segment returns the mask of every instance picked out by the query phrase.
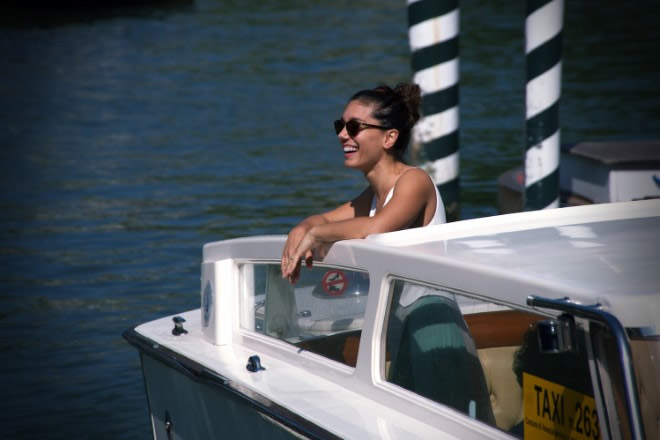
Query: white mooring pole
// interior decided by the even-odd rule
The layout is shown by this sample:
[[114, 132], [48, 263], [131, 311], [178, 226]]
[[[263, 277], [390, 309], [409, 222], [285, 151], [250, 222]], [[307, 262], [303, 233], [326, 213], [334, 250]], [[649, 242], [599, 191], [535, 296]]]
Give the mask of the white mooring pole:
[[526, 94], [526, 144], [524, 166], [524, 179], [523, 206], [524, 211], [559, 207], [559, 169], [560, 147], [559, 102], [561, 92], [562, 36], [564, 0], [527, 0], [527, 12], [525, 26], [525, 44], [527, 77]]
[[459, 15], [458, 0], [407, 0], [409, 31], [409, 42], [412, 54], [413, 81], [420, 86], [422, 94], [422, 117], [415, 128], [414, 137], [416, 143], [421, 144], [417, 155], [419, 164], [428, 170], [437, 184], [442, 196], [448, 220], [456, 220], [459, 216], [459, 58], [458, 44], [459, 28]]

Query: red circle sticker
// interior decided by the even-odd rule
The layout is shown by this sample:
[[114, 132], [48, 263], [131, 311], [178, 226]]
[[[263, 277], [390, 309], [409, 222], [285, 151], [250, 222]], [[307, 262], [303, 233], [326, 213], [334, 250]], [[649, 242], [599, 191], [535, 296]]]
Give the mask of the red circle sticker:
[[328, 295], [333, 296], [341, 296], [346, 290], [348, 286], [348, 280], [345, 273], [340, 270], [330, 270], [324, 274], [322, 281], [322, 285], [323, 289]]

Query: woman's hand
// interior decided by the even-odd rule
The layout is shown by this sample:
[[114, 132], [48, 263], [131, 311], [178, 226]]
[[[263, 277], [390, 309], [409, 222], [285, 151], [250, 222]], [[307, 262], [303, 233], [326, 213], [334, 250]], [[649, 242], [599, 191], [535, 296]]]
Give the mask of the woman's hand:
[[313, 249], [321, 244], [310, 231], [305, 231], [302, 229], [294, 228], [289, 235], [282, 254], [281, 267], [283, 277], [288, 278], [291, 283], [295, 284], [300, 277], [301, 261], [304, 258], [307, 267], [311, 269], [313, 258]]
[[[310, 228], [300, 224], [291, 230], [289, 234], [282, 252], [281, 263], [281, 269], [283, 277], [288, 278], [293, 285], [299, 278], [301, 262], [301, 258], [297, 253], [298, 248]], [[308, 261], [307, 265], [311, 268], [311, 261], [313, 257], [312, 253], [310, 250], [304, 257]]]
[[308, 268], [312, 267], [314, 255], [319, 259], [324, 258], [333, 242], [344, 237], [340, 234], [338, 238], [324, 237], [321, 229], [329, 224], [354, 218], [359, 215], [364, 216], [368, 215], [369, 210], [373, 196], [373, 192], [369, 186], [358, 197], [326, 213], [313, 215], [307, 218], [290, 231], [283, 249], [281, 260], [281, 270], [284, 278], [288, 278], [291, 283], [297, 282], [300, 277], [301, 262], [303, 258]]

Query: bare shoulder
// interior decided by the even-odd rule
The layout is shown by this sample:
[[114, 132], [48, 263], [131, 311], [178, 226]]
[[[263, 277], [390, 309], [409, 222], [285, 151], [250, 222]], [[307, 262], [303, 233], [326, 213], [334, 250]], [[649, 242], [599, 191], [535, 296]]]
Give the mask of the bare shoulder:
[[396, 191], [420, 191], [422, 192], [433, 191], [434, 185], [429, 175], [422, 169], [415, 167], [410, 167], [401, 174], [395, 185]]

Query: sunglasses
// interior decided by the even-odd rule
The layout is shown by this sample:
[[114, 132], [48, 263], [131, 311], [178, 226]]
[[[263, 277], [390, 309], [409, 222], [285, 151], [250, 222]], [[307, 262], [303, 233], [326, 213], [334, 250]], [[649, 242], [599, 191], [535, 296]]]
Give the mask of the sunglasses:
[[334, 121], [334, 127], [337, 135], [343, 130], [345, 126], [347, 132], [350, 137], [354, 137], [361, 131], [367, 128], [375, 128], [385, 130], [391, 128], [377, 125], [370, 124], [362, 122], [352, 119], [346, 122], [341, 119]]

